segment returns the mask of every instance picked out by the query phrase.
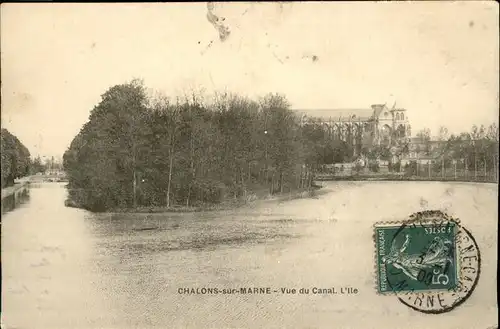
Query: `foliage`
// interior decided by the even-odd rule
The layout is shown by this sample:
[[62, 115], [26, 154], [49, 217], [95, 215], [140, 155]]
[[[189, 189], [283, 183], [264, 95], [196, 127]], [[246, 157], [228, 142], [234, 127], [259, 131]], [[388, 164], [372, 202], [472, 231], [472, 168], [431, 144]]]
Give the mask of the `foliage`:
[[380, 169], [379, 165], [377, 161], [373, 161], [371, 162], [370, 162], [368, 167], [371, 172], [377, 173], [381, 170]]
[[405, 175], [410, 176], [414, 176], [419, 175], [418, 169], [418, 165], [416, 161], [410, 161], [405, 167]]
[[[165, 96], [148, 97], [142, 82], [136, 81], [115, 86], [103, 93], [101, 102], [91, 111], [89, 118], [64, 154], [63, 164], [69, 180], [69, 195], [73, 203], [90, 210], [103, 210], [121, 207], [158, 206], [162, 207], [183, 206], [197, 206], [234, 200], [265, 191], [272, 193], [311, 187], [315, 173], [327, 164], [348, 162], [361, 154], [371, 163], [392, 158], [389, 147], [371, 144], [367, 135], [356, 132], [349, 133], [350, 140], [343, 141], [324, 125], [314, 120], [303, 121], [292, 111], [284, 95], [270, 94], [255, 100], [232, 94], [217, 93], [208, 99], [196, 93], [172, 100]], [[470, 165], [480, 165], [480, 160], [493, 162], [498, 169], [498, 128], [476, 127], [469, 133], [449, 137], [445, 128], [440, 130], [442, 149], [438, 150], [445, 158], [445, 165], [453, 158], [465, 157]], [[425, 129], [418, 133], [424, 153], [429, 154], [431, 150], [430, 130]], [[395, 146], [399, 157], [409, 151], [409, 144], [405, 141]], [[416, 162], [405, 168], [407, 174], [417, 173]], [[370, 165], [370, 170], [379, 171], [378, 165]], [[399, 171], [398, 164], [394, 164], [395, 170]]]
[[400, 172], [401, 168], [401, 163], [399, 162], [395, 162], [397, 163], [390, 163], [390, 171], [395, 172]]
[[[470, 169], [481, 167], [493, 168], [498, 170], [499, 148], [499, 141], [498, 128], [496, 124], [492, 124], [488, 127], [472, 125], [470, 132], [464, 132], [458, 135], [451, 135], [441, 146], [437, 151], [439, 160], [439, 166], [442, 166], [441, 162], [444, 158], [445, 167], [450, 167], [452, 160], [457, 160], [465, 162], [465, 166]], [[436, 171], [442, 170], [436, 168]]]
[[431, 137], [430, 135], [431, 133], [429, 129], [425, 128], [418, 132], [416, 136], [419, 144], [417, 152], [421, 152], [426, 155], [429, 155], [431, 150], [431, 145], [430, 147], [431, 141]]
[[364, 168], [362, 164], [360, 162], [356, 162], [354, 168], [355, 173], [357, 174], [361, 173], [361, 172]]
[[270, 93], [257, 101], [230, 94], [215, 94], [212, 101], [208, 103], [194, 93], [174, 102], [162, 95], [149, 100], [141, 83], [133, 82], [112, 87], [102, 96], [102, 100], [92, 111], [89, 118], [64, 155], [64, 168], [68, 176], [70, 199], [81, 207], [98, 211], [117, 207], [195, 205], [220, 202], [243, 197], [251, 190], [264, 188], [273, 193], [311, 186], [312, 172], [322, 160], [313, 148], [318, 132], [312, 127], [302, 129], [284, 96]]
[[[429, 168], [433, 174], [441, 174], [446, 175], [447, 168], [454, 168], [459, 167], [463, 170], [468, 171], [476, 171], [493, 173], [498, 172], [499, 149], [498, 132], [498, 127], [493, 123], [489, 127], [473, 125], [469, 132], [465, 132], [455, 135], [453, 134], [449, 136], [446, 128], [440, 127], [437, 143], [437, 147], [432, 149], [429, 153], [433, 161]], [[430, 175], [426, 168], [424, 175]], [[414, 171], [410, 167], [406, 171]], [[416, 166], [416, 163], [409, 167]], [[428, 164], [424, 166], [428, 169]]]
[[19, 140], [16, 136], [12, 135], [7, 129], [1, 128], [1, 180], [2, 188], [13, 185], [15, 179], [25, 176], [29, 173], [30, 167], [30, 152]]
[[44, 172], [46, 168], [46, 165], [43, 164], [41, 159], [40, 156], [37, 156], [37, 157], [33, 159], [32, 164], [31, 162], [30, 174], [34, 174]]

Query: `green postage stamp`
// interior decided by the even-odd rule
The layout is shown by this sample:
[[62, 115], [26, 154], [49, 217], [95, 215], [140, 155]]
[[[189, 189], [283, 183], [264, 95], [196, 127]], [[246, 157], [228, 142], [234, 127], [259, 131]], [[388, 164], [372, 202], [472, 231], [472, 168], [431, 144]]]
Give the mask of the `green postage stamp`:
[[442, 313], [450, 311], [467, 300], [474, 290], [479, 278], [481, 261], [479, 248], [472, 234], [455, 219], [438, 210], [432, 210], [413, 214], [405, 221], [376, 223], [374, 229], [375, 252], [376, 288], [378, 293], [382, 295], [396, 295], [402, 303], [418, 311], [425, 313]]
[[379, 293], [402, 291], [450, 290], [456, 288], [458, 280], [456, 250], [456, 240], [457, 226], [451, 221], [441, 225], [430, 223], [425, 223], [414, 225], [400, 225], [376, 226], [376, 235], [378, 278], [378, 289]]

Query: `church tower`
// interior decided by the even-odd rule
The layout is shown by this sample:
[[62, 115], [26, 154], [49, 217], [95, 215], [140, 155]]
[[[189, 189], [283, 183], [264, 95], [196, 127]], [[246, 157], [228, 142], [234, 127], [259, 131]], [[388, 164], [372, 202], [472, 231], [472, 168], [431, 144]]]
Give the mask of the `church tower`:
[[393, 120], [392, 126], [393, 130], [393, 138], [398, 141], [404, 141], [409, 139], [411, 135], [411, 130], [406, 109], [402, 108], [397, 108], [395, 103], [392, 109], [391, 109]]

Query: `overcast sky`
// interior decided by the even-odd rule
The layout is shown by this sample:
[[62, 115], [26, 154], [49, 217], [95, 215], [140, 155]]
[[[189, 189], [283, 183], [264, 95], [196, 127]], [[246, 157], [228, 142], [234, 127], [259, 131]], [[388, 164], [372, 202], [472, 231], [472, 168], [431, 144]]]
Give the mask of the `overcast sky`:
[[274, 92], [285, 93], [293, 107], [298, 109], [339, 108], [366, 108], [372, 104], [397, 102], [397, 106], [407, 108], [413, 133], [426, 126], [435, 131], [444, 123], [452, 131], [468, 130], [473, 123], [486, 124], [498, 121], [498, 48], [498, 5], [494, 2], [475, 2], [371, 3], [354, 2], [350, 3], [304, 3], [216, 4], [212, 14], [222, 17], [231, 34], [222, 42], [216, 29], [207, 18], [206, 3], [175, 4], [3, 4], [1, 10], [1, 33], [2, 125], [20, 138], [34, 155], [62, 155], [106, 89], [135, 77], [143, 78], [146, 85], [172, 96], [189, 89], [228, 90], [251, 96]]

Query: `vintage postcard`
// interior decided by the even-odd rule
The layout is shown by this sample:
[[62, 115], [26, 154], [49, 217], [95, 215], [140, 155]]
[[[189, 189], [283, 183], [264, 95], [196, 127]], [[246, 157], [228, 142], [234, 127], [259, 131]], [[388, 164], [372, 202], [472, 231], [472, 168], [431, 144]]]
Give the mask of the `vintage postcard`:
[[338, 329], [489, 329], [498, 328], [497, 279], [499, 143], [499, 5], [494, 1], [330, 2], [300, 2], [89, 3], [45, 3], [3, 4], [1, 8], [1, 325], [3, 329], [251, 329], [255, 328]]

